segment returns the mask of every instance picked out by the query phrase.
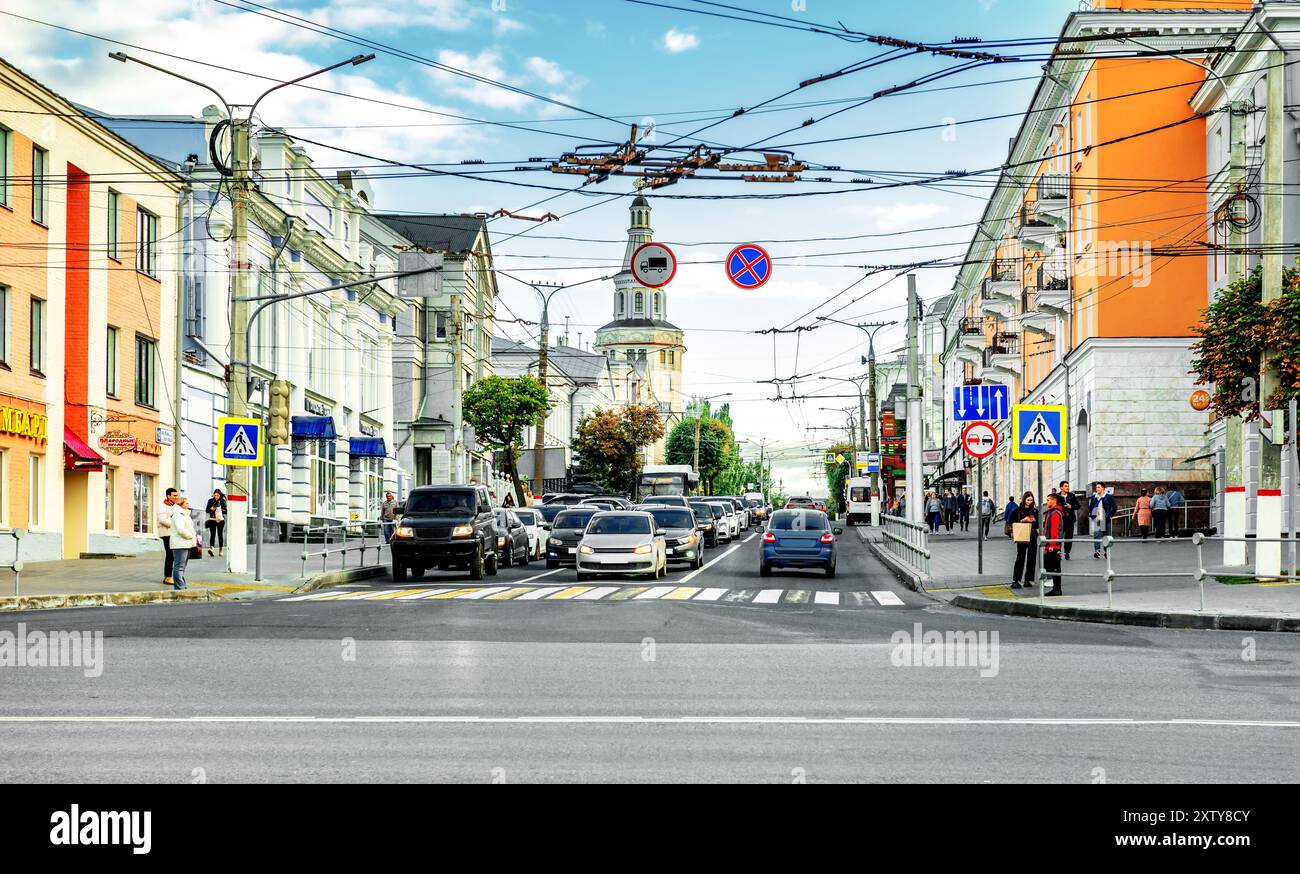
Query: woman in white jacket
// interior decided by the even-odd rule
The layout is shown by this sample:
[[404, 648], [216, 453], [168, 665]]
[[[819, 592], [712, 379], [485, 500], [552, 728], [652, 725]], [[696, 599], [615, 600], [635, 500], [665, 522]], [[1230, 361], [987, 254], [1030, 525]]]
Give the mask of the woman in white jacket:
[[198, 545], [197, 534], [187, 498], [179, 497], [173, 505], [172, 522], [170, 540], [173, 558], [173, 584], [176, 591], [187, 588], [185, 573], [191, 549]]

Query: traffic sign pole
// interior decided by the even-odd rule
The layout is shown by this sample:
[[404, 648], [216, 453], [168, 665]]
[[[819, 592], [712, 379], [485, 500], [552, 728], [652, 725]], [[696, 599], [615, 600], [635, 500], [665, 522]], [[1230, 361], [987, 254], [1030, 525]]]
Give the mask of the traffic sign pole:
[[982, 461], [977, 461], [977, 493], [976, 497], [977, 507], [976, 519], [977, 523], [977, 574], [983, 575], [983, 552], [984, 540], [982, 511], [983, 497], [982, 483], [983, 479], [983, 468]]

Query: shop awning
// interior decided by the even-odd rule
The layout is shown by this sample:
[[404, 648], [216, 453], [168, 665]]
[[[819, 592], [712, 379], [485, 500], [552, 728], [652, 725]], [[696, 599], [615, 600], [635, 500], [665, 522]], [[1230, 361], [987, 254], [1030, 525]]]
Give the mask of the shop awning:
[[363, 437], [365, 438], [350, 438], [349, 445], [349, 453], [351, 457], [374, 457], [379, 458], [386, 457], [386, 446], [383, 438]]
[[291, 421], [291, 437], [295, 439], [326, 440], [335, 440], [337, 436], [332, 418], [327, 416], [292, 416]]
[[64, 454], [65, 470], [92, 471], [103, 470], [104, 459], [65, 424], [64, 433]]
[[1178, 462], [1180, 464], [1189, 464], [1201, 460], [1212, 458], [1216, 455], [1217, 447], [1212, 441], [1204, 445], [1193, 455]]

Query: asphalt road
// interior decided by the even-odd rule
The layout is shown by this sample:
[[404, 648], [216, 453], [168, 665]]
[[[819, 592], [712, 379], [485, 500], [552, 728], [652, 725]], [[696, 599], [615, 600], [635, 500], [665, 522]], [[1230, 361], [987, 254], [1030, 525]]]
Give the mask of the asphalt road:
[[[1, 629], [102, 631], [105, 640], [101, 676], [73, 667], [0, 668], [0, 781], [536, 781], [1155, 781], [1294, 781], [1300, 778], [1300, 643], [1295, 636], [1106, 627], [969, 614], [906, 591], [850, 534], [842, 539], [837, 578], [801, 573], [758, 578], [756, 541], [709, 551], [712, 564], [694, 578], [677, 569], [662, 585], [691, 599], [542, 597], [534, 600], [403, 597], [402, 592], [463, 592], [464, 577], [434, 575], [418, 584], [378, 581], [341, 600], [275, 600], [38, 612], [4, 617]], [[530, 590], [559, 587], [552, 595], [578, 588], [572, 569], [548, 575], [537, 565], [505, 570], [481, 587]], [[922, 631], [971, 633], [976, 650], [950, 644], [920, 651], [921, 665], [899, 664], [918, 650], [890, 638]], [[696, 601], [701, 592], [781, 592], [770, 604], [748, 598]]]

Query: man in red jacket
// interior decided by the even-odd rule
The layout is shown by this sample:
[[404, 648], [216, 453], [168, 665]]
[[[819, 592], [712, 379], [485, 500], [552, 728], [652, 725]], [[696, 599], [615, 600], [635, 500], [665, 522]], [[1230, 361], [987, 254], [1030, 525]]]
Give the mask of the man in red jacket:
[[1065, 515], [1059, 494], [1053, 493], [1046, 496], [1047, 507], [1043, 519], [1042, 535], [1044, 543], [1043, 568], [1044, 574], [1052, 577], [1054, 587], [1043, 594], [1046, 596], [1061, 596], [1063, 592], [1061, 587], [1062, 549], [1063, 544], [1059, 541], [1066, 536]]

